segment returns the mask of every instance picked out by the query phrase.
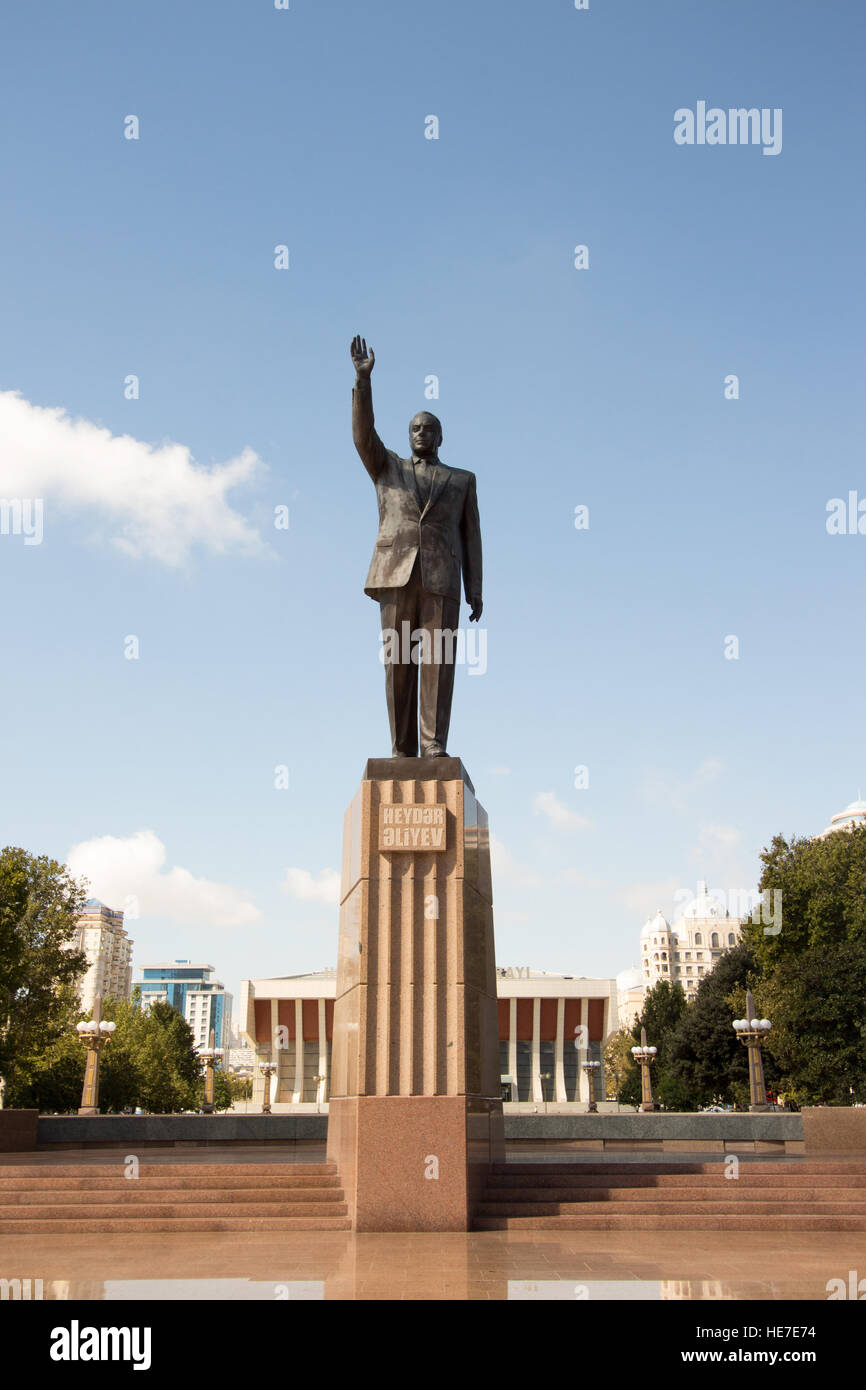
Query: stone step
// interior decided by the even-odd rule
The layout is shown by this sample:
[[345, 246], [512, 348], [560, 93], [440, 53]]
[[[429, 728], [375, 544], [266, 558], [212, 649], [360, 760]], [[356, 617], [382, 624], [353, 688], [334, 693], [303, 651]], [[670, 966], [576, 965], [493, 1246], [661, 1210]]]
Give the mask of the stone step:
[[56, 1163], [0, 1163], [0, 1232], [38, 1234], [162, 1231], [258, 1230], [277, 1231], [350, 1230], [348, 1208], [334, 1163], [144, 1163], [137, 1178], [127, 1178], [127, 1164], [119, 1160], [111, 1163], [80, 1164]]
[[[158, 1164], [145, 1162], [140, 1165], [139, 1177], [198, 1178], [207, 1182], [219, 1178], [278, 1177], [312, 1176], [316, 1177], [336, 1175], [337, 1167], [332, 1163], [299, 1164], [289, 1163], [172, 1163]], [[50, 1162], [24, 1164], [0, 1162], [0, 1182], [5, 1178], [78, 1178], [86, 1176], [110, 1178], [124, 1173], [125, 1162], [119, 1159], [112, 1163], [80, 1163], [74, 1165]]]
[[0, 1205], [0, 1229], [7, 1234], [17, 1228], [40, 1229], [45, 1220], [78, 1220], [90, 1229], [90, 1222], [102, 1220], [130, 1220], [136, 1222], [148, 1218], [173, 1219], [208, 1218], [261, 1218], [274, 1219], [297, 1216], [301, 1219], [340, 1217], [347, 1213], [346, 1202], [312, 1202], [303, 1204], [303, 1218], [299, 1217], [299, 1205], [290, 1203], [223, 1202], [211, 1203], [205, 1202], [177, 1203], [167, 1200], [162, 1202], [145, 1201], [118, 1211], [117, 1205], [101, 1203], [85, 1206], [59, 1202], [37, 1208], [6, 1205]]
[[[554, 1161], [541, 1163], [512, 1162], [491, 1165], [491, 1176], [526, 1176], [557, 1175], [578, 1176], [603, 1175], [609, 1180], [634, 1175], [641, 1176], [705, 1174], [716, 1174], [724, 1168], [724, 1158], [711, 1162], [682, 1162], [661, 1160], [657, 1162], [601, 1162], [574, 1163]], [[849, 1160], [764, 1160], [729, 1154], [726, 1158], [737, 1156], [740, 1160], [740, 1170], [769, 1175], [805, 1173], [811, 1175], [855, 1174], [866, 1175], [866, 1159], [856, 1158]]]
[[58, 1218], [7, 1220], [3, 1222], [3, 1234], [39, 1235], [44, 1234], [80, 1234], [166, 1232], [261, 1231], [267, 1232], [296, 1231], [351, 1231], [351, 1222], [348, 1216], [268, 1216], [223, 1216], [191, 1217], [187, 1215], [176, 1217], [113, 1217], [104, 1219]]
[[94, 1191], [111, 1191], [123, 1188], [133, 1188], [150, 1191], [169, 1188], [173, 1190], [216, 1190], [238, 1191], [247, 1190], [284, 1192], [288, 1189], [339, 1190], [339, 1178], [336, 1173], [321, 1175], [297, 1175], [292, 1168], [287, 1168], [278, 1176], [263, 1176], [225, 1177], [217, 1170], [213, 1175], [184, 1177], [166, 1177], [154, 1174], [152, 1167], [150, 1173], [135, 1179], [127, 1179], [116, 1168], [110, 1175], [94, 1178], [80, 1173], [75, 1177], [57, 1177], [49, 1172], [40, 1177], [35, 1176], [8, 1178], [0, 1171], [0, 1201], [6, 1194], [44, 1191], [48, 1188], [55, 1192]]
[[831, 1188], [799, 1187], [791, 1189], [783, 1185], [763, 1187], [745, 1187], [733, 1180], [724, 1184], [703, 1185], [682, 1189], [674, 1188], [656, 1189], [645, 1187], [624, 1188], [612, 1187], [583, 1188], [576, 1186], [503, 1188], [485, 1187], [484, 1200], [490, 1202], [567, 1202], [571, 1203], [616, 1202], [633, 1205], [649, 1201], [670, 1206], [689, 1207], [696, 1202], [716, 1201], [747, 1202], [776, 1201], [801, 1206], [830, 1201], [844, 1202], [849, 1208], [866, 1207], [866, 1189], [837, 1186]]
[[802, 1188], [836, 1190], [840, 1185], [848, 1190], [866, 1189], [866, 1172], [831, 1175], [805, 1173], [796, 1171], [768, 1174], [753, 1171], [752, 1167], [741, 1163], [737, 1179], [726, 1177], [726, 1165], [718, 1164], [713, 1172], [689, 1173], [628, 1174], [622, 1177], [610, 1168], [603, 1173], [584, 1174], [572, 1169], [568, 1174], [541, 1172], [514, 1175], [499, 1173], [491, 1174], [487, 1181], [488, 1190], [506, 1191], [524, 1188], [612, 1189], [641, 1191], [649, 1188], [660, 1193], [668, 1190], [678, 1193], [691, 1188], [699, 1189], [712, 1185], [717, 1186], [725, 1183], [738, 1189], [746, 1187], [756, 1189], [779, 1187], [798, 1191]]
[[[866, 1202], [857, 1203], [855, 1207], [844, 1201], [825, 1201], [810, 1205], [806, 1211], [799, 1202], [763, 1200], [726, 1201], [712, 1200], [690, 1202], [687, 1209], [671, 1212], [668, 1205], [646, 1200], [629, 1204], [623, 1214], [626, 1220], [633, 1216], [676, 1215], [690, 1218], [694, 1215], [712, 1216], [815, 1215], [843, 1218], [848, 1217], [866, 1219]], [[479, 1217], [499, 1216], [526, 1219], [540, 1217], [571, 1216], [590, 1216], [611, 1213], [610, 1204], [596, 1201], [522, 1202], [484, 1201], [479, 1204], [477, 1211]]]
[[180, 1190], [171, 1184], [142, 1189], [137, 1182], [129, 1181], [112, 1189], [66, 1190], [43, 1189], [15, 1192], [0, 1188], [0, 1208], [19, 1207], [34, 1207], [59, 1204], [85, 1206], [105, 1204], [122, 1206], [156, 1202], [241, 1204], [252, 1202], [274, 1204], [283, 1203], [304, 1204], [345, 1202], [343, 1190], [337, 1186], [326, 1188], [277, 1188], [211, 1189], [199, 1188]]
[[684, 1215], [669, 1213], [651, 1215], [629, 1212], [612, 1213], [608, 1210], [605, 1214], [557, 1216], [515, 1217], [477, 1216], [473, 1224], [474, 1231], [515, 1230], [523, 1232], [531, 1230], [685, 1230], [690, 1231], [715, 1229], [749, 1232], [761, 1230], [804, 1232], [813, 1230], [866, 1231], [866, 1216], [840, 1216], [788, 1213], [784, 1215], [712, 1215], [694, 1214]]

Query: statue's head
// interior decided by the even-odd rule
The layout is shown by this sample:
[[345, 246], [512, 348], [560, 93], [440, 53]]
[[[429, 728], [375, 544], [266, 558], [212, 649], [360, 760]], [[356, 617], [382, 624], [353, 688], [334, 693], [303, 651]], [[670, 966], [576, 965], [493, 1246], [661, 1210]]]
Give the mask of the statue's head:
[[422, 458], [434, 457], [441, 445], [443, 436], [441, 423], [436, 416], [427, 412], [420, 412], [411, 420], [409, 428], [409, 435], [410, 445], [413, 455]]

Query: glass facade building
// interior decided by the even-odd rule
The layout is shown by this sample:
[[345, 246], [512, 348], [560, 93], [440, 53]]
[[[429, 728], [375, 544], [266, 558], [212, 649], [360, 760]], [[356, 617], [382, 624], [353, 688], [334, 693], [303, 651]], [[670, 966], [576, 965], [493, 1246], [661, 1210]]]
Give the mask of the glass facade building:
[[141, 980], [137, 982], [141, 991], [141, 1007], [147, 1011], [157, 1000], [168, 1003], [185, 1018], [192, 1030], [196, 1049], [208, 1047], [211, 1029], [214, 1034], [214, 1046], [227, 1051], [230, 1045], [232, 998], [221, 983], [213, 978], [215, 971], [212, 965], [179, 960], [141, 967]]

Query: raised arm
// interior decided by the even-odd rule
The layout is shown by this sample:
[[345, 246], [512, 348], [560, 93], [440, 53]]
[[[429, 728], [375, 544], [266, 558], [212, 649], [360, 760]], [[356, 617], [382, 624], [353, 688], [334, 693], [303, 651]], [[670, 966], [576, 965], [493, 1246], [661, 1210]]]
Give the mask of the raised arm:
[[471, 476], [460, 526], [463, 548], [463, 571], [465, 594], [470, 607], [470, 620], [479, 621], [482, 611], [482, 549], [480, 523], [475, 476]]
[[375, 430], [370, 378], [375, 360], [372, 348], [368, 351], [365, 340], [357, 335], [352, 342], [350, 350], [356, 374], [352, 405], [353, 442], [374, 483], [385, 466], [387, 450]]

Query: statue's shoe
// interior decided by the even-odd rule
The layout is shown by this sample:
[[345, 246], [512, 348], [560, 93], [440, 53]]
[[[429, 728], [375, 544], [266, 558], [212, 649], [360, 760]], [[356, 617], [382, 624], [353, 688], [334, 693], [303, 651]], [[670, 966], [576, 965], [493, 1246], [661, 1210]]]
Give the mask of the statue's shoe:
[[431, 745], [428, 749], [424, 750], [422, 756], [426, 758], [439, 757], [448, 757], [446, 750], [437, 745]]

